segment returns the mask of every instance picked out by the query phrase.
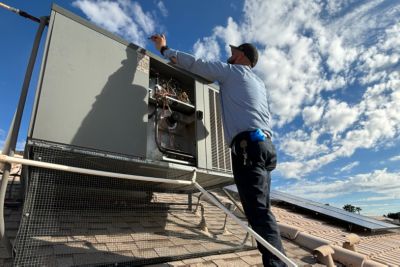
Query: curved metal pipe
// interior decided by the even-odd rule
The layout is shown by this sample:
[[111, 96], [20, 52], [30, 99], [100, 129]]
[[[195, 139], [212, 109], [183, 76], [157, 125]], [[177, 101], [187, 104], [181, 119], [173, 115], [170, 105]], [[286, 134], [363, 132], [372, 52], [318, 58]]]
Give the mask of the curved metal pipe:
[[[44, 29], [48, 23], [49, 17], [40, 17], [40, 24], [37, 31], [31, 53], [25, 76], [17, 109], [14, 115], [7, 137], [6, 141], [3, 148], [2, 154], [5, 155], [11, 156], [14, 154], [18, 136], [19, 130], [21, 123], [23, 112], [34, 67], [41, 39]], [[10, 175], [11, 165], [10, 163], [6, 163], [3, 167], [3, 175], [0, 187], [0, 236], [1, 242], [11, 257], [12, 253], [12, 246], [5, 233], [4, 210], [4, 204], [9, 175]]]

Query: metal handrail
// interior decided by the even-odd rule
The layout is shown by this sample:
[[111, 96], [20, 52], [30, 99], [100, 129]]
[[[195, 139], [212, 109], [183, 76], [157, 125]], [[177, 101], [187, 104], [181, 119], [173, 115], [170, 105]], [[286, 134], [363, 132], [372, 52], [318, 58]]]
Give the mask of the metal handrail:
[[245, 230], [251, 235], [269, 251], [290, 267], [296, 267], [298, 266], [285, 255], [270, 244], [252, 229], [247, 226], [243, 221], [238, 218], [232, 213], [223, 205], [217, 200], [208, 192], [196, 182], [195, 181], [194, 186], [212, 201], [214, 205], [215, 205], [221, 209]]

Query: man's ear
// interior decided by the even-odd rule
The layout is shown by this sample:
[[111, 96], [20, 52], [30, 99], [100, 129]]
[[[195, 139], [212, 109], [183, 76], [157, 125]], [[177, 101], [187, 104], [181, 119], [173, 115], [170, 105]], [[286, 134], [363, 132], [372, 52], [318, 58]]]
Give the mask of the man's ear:
[[242, 52], [239, 53], [240, 59], [246, 58], [246, 57], [244, 53], [245, 52], [240, 51]]

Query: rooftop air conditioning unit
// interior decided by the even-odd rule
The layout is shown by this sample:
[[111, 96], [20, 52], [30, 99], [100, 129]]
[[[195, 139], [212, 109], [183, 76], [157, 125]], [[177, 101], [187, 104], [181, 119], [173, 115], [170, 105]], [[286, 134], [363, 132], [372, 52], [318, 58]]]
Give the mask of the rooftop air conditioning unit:
[[[43, 151], [67, 152], [76, 155], [84, 155], [100, 159], [109, 158], [131, 164], [130, 173], [167, 178], [171, 170], [185, 173], [197, 168], [197, 181], [206, 188], [232, 184], [230, 153], [224, 138], [218, 87], [202, 78], [175, 67], [159, 57], [102, 29], [63, 9], [54, 5], [52, 11], [28, 136], [28, 158], [43, 158]], [[47, 160], [57, 163], [85, 166], [82, 162], [67, 160], [65, 155], [58, 158], [53, 155]], [[98, 163], [99, 169], [104, 165]]]

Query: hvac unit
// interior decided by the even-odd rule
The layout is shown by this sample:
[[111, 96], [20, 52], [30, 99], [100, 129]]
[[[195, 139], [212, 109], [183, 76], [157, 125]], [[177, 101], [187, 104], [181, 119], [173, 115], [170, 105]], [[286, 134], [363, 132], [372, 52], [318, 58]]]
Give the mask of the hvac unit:
[[[165, 60], [96, 26], [57, 6], [53, 6], [34, 106], [28, 136], [28, 154], [29, 158], [40, 157], [34, 148], [75, 153], [77, 158], [76, 162], [70, 161], [70, 165], [78, 165], [78, 161], [85, 157], [108, 158], [130, 163], [129, 173], [147, 176], [169, 178], [171, 171], [178, 173], [187, 173], [196, 168], [199, 183], [206, 188], [227, 185], [232, 183], [230, 152], [224, 139], [218, 87], [201, 77], [196, 76], [172, 65]], [[53, 158], [53, 162], [67, 164], [64, 156], [58, 161]], [[99, 164], [99, 169], [104, 169], [106, 165]]]

